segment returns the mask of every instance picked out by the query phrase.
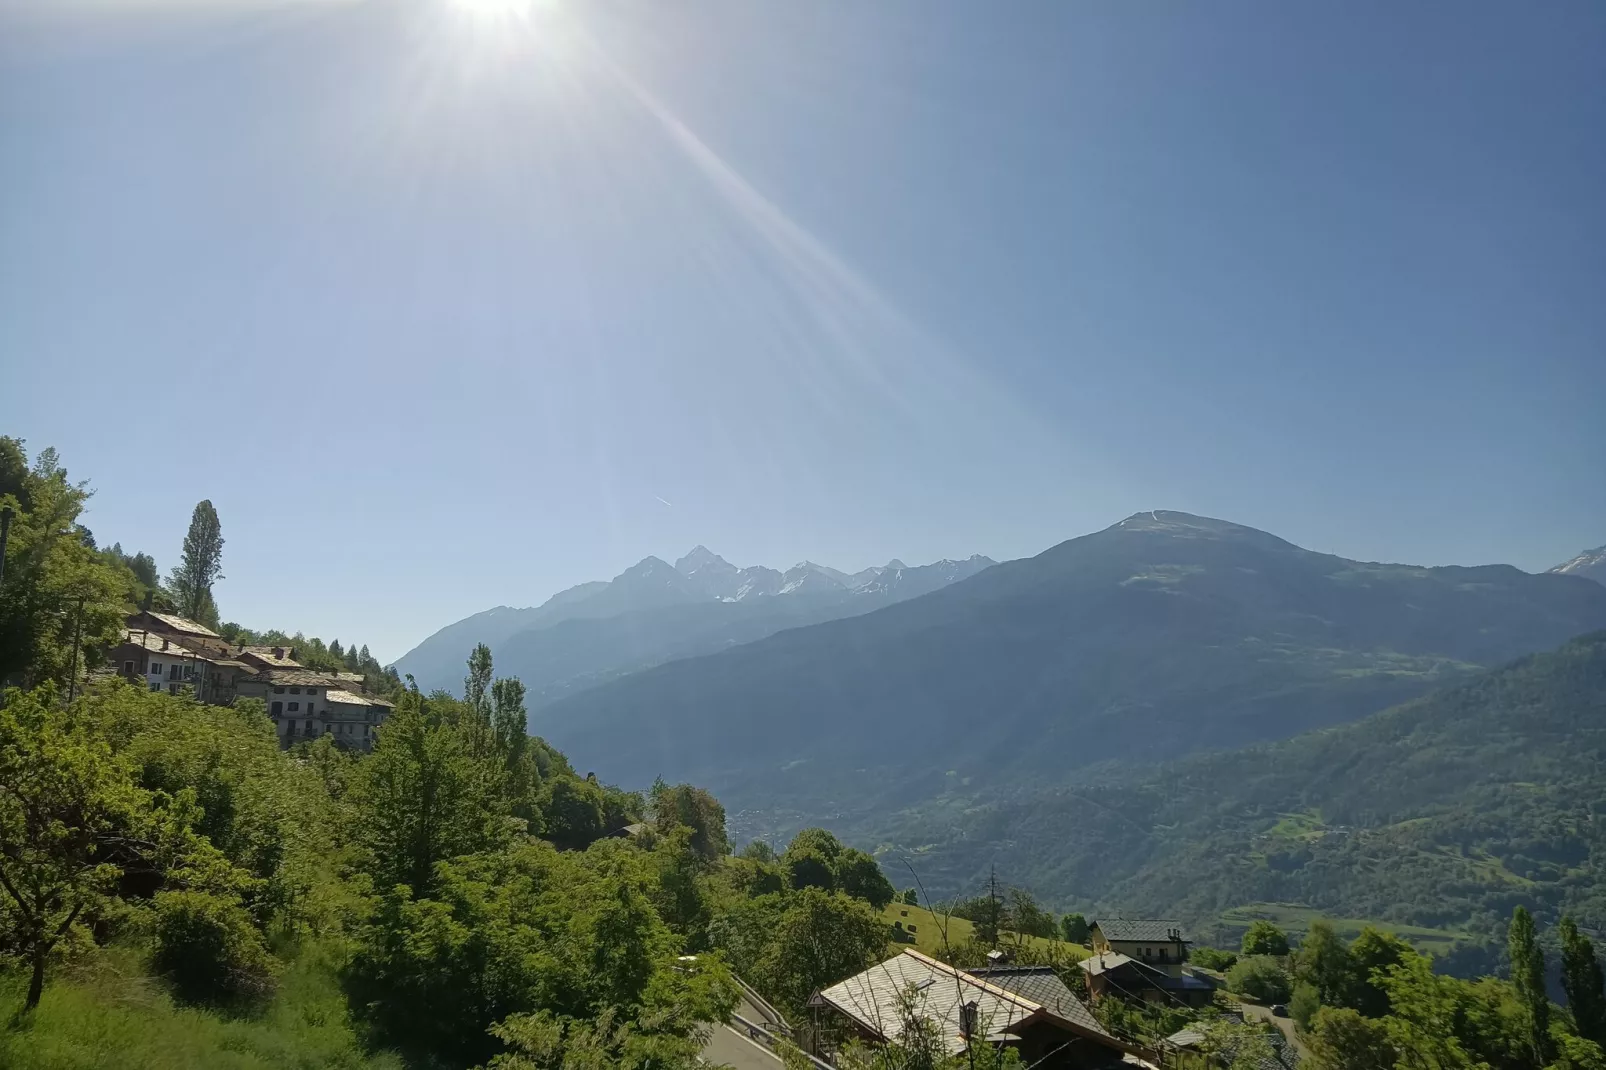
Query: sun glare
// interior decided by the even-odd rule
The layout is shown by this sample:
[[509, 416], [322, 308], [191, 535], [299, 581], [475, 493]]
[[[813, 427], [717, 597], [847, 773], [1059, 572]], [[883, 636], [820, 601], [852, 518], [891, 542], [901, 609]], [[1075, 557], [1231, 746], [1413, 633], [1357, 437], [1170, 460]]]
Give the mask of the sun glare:
[[518, 19], [526, 16], [543, 0], [449, 0], [450, 5], [461, 12], [475, 17], [489, 19]]

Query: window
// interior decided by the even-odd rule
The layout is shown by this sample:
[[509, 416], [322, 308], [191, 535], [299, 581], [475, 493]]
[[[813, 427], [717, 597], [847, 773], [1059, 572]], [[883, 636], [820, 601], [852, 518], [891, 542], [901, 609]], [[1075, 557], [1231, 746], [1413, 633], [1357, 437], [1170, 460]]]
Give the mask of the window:
[[149, 673], [152, 675], [160, 675], [163, 668], [162, 664], [159, 662], [151, 661], [149, 669]]
[[291, 687], [289, 693], [298, 695], [301, 694], [301, 687]]
[[300, 703], [292, 700], [288, 705], [289, 712], [295, 712], [299, 711]]
[[157, 682], [153, 682], [149, 685], [151, 692], [159, 692], [161, 689], [161, 684]]
[[270, 715], [276, 719], [280, 717], [283, 711], [283, 703], [279, 701], [275, 701], [271, 703], [270, 711]]
[[168, 683], [168, 692], [173, 695], [177, 695], [179, 692], [180, 685], [176, 683]]
[[316, 697], [318, 691], [316, 687], [309, 687], [306, 692], [308, 696]]
[[285, 688], [282, 686], [278, 686], [273, 689], [274, 694], [281, 694], [285, 693]]
[[124, 662], [124, 674], [131, 676], [134, 672], [134, 663], [131, 659]]

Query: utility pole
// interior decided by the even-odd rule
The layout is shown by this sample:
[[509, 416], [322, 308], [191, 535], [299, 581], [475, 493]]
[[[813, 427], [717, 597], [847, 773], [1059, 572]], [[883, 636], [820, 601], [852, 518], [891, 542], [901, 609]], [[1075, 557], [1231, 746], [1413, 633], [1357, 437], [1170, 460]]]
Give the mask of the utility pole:
[[78, 598], [75, 614], [75, 626], [72, 659], [70, 674], [68, 701], [69, 705], [73, 701], [76, 691], [78, 662], [81, 636], [82, 612], [85, 601], [84, 595]]
[[997, 890], [996, 871], [996, 863], [990, 867], [989, 888], [989, 912], [991, 935], [991, 940], [995, 950], [1000, 940], [1000, 904]]
[[3, 580], [5, 560], [5, 553], [8, 540], [10, 527], [15, 514], [11, 506], [0, 507], [0, 580]]

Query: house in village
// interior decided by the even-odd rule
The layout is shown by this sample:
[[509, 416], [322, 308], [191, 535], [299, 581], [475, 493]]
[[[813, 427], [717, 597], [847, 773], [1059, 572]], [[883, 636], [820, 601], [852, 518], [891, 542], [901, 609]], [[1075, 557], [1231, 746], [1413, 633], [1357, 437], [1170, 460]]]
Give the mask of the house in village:
[[1112, 993], [1123, 998], [1199, 1007], [1210, 1005], [1215, 984], [1184, 967], [1190, 942], [1177, 921], [1134, 919], [1099, 919], [1091, 924], [1092, 955], [1078, 965], [1087, 977], [1089, 995], [1094, 1001]]
[[390, 701], [363, 694], [349, 679], [352, 674], [323, 673], [301, 668], [269, 668], [243, 679], [239, 686], [241, 695], [263, 699], [283, 746], [299, 741], [331, 734], [338, 743], [357, 750], [371, 750], [380, 729], [394, 708]]
[[227, 705], [237, 697], [239, 680], [254, 670], [238, 657], [226, 640], [205, 626], [178, 616], [145, 610], [128, 616], [123, 639], [109, 654], [113, 671], [130, 682], [175, 694], [187, 688], [202, 702]]
[[186, 689], [202, 702], [228, 706], [240, 697], [262, 698], [283, 746], [328, 734], [350, 749], [369, 751], [393, 708], [392, 702], [363, 693], [363, 675], [349, 672], [319, 672], [304, 668], [295, 659], [295, 649], [285, 646], [236, 646], [199, 623], [175, 615], [146, 610], [128, 616], [123, 640], [112, 653], [113, 664], [124, 679], [175, 694]]
[[917, 1018], [933, 1023], [940, 1043], [949, 1055], [960, 1055], [979, 1043], [1017, 1049], [1026, 1064], [1047, 1070], [1092, 1070], [1099, 1067], [1152, 1066], [1144, 1051], [1112, 1036], [1049, 968], [999, 966], [966, 971], [934, 959], [908, 948], [897, 956], [815, 994], [809, 1005], [834, 1019], [851, 1034], [872, 1043], [897, 1042]]

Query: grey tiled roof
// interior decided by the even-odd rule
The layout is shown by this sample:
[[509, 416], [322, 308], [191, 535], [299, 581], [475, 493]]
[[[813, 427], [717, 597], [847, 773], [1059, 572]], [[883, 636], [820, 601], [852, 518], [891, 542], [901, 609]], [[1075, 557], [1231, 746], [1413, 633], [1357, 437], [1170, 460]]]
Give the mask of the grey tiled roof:
[[1183, 931], [1180, 922], [1174, 920], [1132, 919], [1097, 919], [1091, 924], [1097, 928], [1107, 941], [1143, 941], [1162, 942], [1175, 939], [1171, 933], [1178, 933], [1184, 942], [1191, 942]]
[[1105, 1036], [1110, 1035], [1092, 1014], [1085, 1004], [1072, 993], [1051, 966], [997, 966], [972, 969], [965, 972], [1024, 997], [1089, 1030]]

